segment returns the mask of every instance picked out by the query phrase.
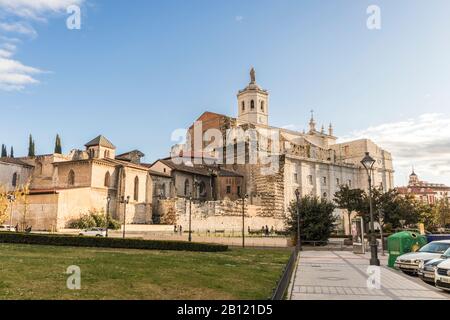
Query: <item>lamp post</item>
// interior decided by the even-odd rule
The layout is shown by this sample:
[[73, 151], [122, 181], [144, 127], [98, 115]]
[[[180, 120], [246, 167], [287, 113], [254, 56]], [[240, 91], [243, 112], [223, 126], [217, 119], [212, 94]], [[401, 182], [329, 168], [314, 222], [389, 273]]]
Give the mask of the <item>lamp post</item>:
[[106, 199], [107, 199], [106, 216], [106, 237], [108, 237], [109, 221], [109, 213], [111, 197], [109, 194]]
[[300, 193], [299, 189], [297, 189], [295, 190], [296, 202], [297, 221], [297, 251], [302, 251], [301, 237], [300, 228]]
[[[16, 198], [14, 194], [9, 194], [7, 197], [7, 198], [10, 203], [10, 224], [9, 222], [10, 230], [11, 230], [13, 219], [12, 221], [13, 213], [13, 204], [16, 200]], [[17, 229], [16, 232], [18, 231]]]
[[245, 248], [245, 201], [248, 197], [248, 195], [247, 195], [242, 192], [241, 192], [242, 206], [242, 247]]
[[123, 239], [125, 239], [126, 235], [126, 207], [129, 202], [130, 198], [130, 196], [127, 196], [126, 200], [124, 196], [122, 196], [121, 203], [125, 204], [124, 205], [124, 209], [123, 224]]
[[192, 226], [192, 192], [189, 198], [189, 220], [188, 241], [191, 242], [192, 242], [192, 234], [191, 230]]
[[380, 266], [380, 262], [378, 258], [378, 248], [377, 241], [375, 236], [374, 223], [373, 207], [372, 198], [372, 177], [373, 167], [376, 161], [371, 157], [368, 151], [365, 156], [361, 161], [361, 165], [362, 164], [366, 171], [368, 176], [369, 192], [369, 200], [370, 222], [370, 233], [371, 231], [370, 240], [371, 254], [370, 265], [375, 266]]

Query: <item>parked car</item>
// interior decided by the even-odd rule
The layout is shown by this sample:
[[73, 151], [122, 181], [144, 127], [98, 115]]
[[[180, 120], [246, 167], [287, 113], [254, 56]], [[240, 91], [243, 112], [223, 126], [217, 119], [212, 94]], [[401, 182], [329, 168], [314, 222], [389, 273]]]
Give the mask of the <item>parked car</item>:
[[106, 237], [106, 230], [101, 228], [89, 228], [91, 229], [86, 229], [79, 233], [79, 236], [83, 236], [98, 237]]
[[450, 240], [443, 240], [441, 241], [435, 241], [428, 244], [424, 246], [416, 252], [406, 254], [399, 256], [396, 260], [394, 267], [409, 275], [418, 275], [419, 265], [422, 263], [426, 263], [434, 259], [439, 258], [450, 248]]
[[0, 225], [0, 232], [16, 232], [16, 228], [14, 226], [4, 225]]
[[448, 259], [450, 259], [450, 249], [448, 249], [441, 257], [434, 259], [433, 259], [428, 262], [423, 262], [419, 264], [418, 274], [421, 279], [425, 282], [430, 284], [435, 285], [435, 272], [439, 264], [440, 264]]
[[450, 292], [450, 259], [446, 260], [437, 266], [435, 273], [435, 284], [437, 288]]

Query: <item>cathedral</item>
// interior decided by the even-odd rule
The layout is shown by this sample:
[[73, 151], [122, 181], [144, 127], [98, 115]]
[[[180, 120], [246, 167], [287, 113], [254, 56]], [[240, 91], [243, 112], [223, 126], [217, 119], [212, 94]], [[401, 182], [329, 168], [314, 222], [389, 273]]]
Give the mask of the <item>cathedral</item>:
[[[367, 139], [338, 143], [332, 125], [318, 129], [313, 114], [309, 122], [309, 131], [301, 132], [271, 126], [269, 121], [270, 109], [269, 92], [261, 87], [256, 80], [256, 73], [253, 68], [250, 73], [250, 83], [237, 93], [236, 110], [237, 118], [212, 112], [204, 112], [188, 130], [187, 144], [174, 146], [171, 151], [173, 159], [182, 154], [193, 155], [191, 161], [200, 156], [214, 158], [223, 166], [242, 174], [245, 181], [244, 191], [249, 200], [249, 206], [253, 206], [257, 216], [265, 218], [277, 227], [281, 227], [289, 205], [296, 198], [295, 193], [297, 189], [303, 197], [307, 195], [333, 200], [334, 195], [343, 184], [353, 188], [368, 189], [368, 181], [366, 172], [360, 162], [368, 151], [376, 161], [372, 179], [374, 186], [387, 190], [394, 188], [394, 172], [391, 154]], [[244, 138], [242, 141], [243, 147], [239, 148], [236, 136], [229, 132], [249, 132], [256, 132], [257, 137], [256, 142], [257, 153], [263, 153], [271, 161], [260, 161], [252, 162], [250, 158], [250, 142]], [[336, 213], [341, 219], [343, 229], [347, 224], [344, 220], [347, 216], [337, 209]], [[271, 163], [277, 163], [276, 170], [266, 170]], [[222, 142], [211, 148], [212, 140], [221, 140]], [[239, 157], [240, 149], [245, 162], [236, 161]], [[223, 139], [218, 137], [219, 131]], [[213, 135], [215, 139], [208, 139]]]
[[[195, 231], [242, 231], [242, 210], [246, 215], [246, 228], [260, 230], [262, 226], [269, 226], [276, 230], [283, 230], [288, 207], [298, 192], [303, 196], [314, 196], [332, 201], [335, 193], [343, 185], [368, 190], [367, 174], [360, 162], [367, 152], [376, 160], [372, 180], [375, 186], [388, 190], [394, 188], [392, 155], [368, 139], [338, 143], [332, 125], [318, 127], [313, 114], [309, 121], [309, 130], [301, 132], [270, 126], [270, 94], [256, 82], [256, 71], [251, 69], [249, 84], [237, 93], [235, 117], [208, 111], [203, 113], [187, 131], [186, 143], [172, 147], [171, 158], [157, 160], [150, 164], [141, 163], [142, 153], [138, 149], [116, 156], [116, 146], [104, 136], [100, 136], [86, 143], [84, 150], [74, 150], [67, 154], [53, 154], [19, 158], [0, 158], [0, 184], [10, 191], [28, 183], [30, 190], [26, 204], [14, 205], [12, 224], [20, 223], [32, 226], [36, 230], [60, 230], [68, 227], [69, 223], [92, 210], [108, 212], [114, 218], [128, 224], [150, 225], [154, 224], [181, 225], [186, 231], [190, 220]], [[347, 215], [336, 209], [336, 214], [340, 219], [337, 229], [344, 230], [348, 224], [345, 220]]]

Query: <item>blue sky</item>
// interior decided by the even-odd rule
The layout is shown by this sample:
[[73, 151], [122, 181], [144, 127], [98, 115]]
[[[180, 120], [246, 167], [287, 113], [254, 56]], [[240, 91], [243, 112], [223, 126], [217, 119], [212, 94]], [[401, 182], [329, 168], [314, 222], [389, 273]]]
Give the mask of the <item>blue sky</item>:
[[[26, 154], [28, 134], [33, 133], [38, 153], [52, 153], [56, 132], [61, 135], [64, 149], [81, 148], [83, 144], [100, 133], [106, 136], [123, 152], [136, 148], [143, 151], [148, 162], [168, 154], [173, 130], [188, 126], [203, 112], [207, 110], [234, 116], [236, 112], [236, 93], [248, 83], [249, 68], [255, 67], [259, 84], [270, 91], [270, 124], [303, 130], [306, 126], [313, 108], [320, 124], [334, 123], [336, 135], [348, 139], [368, 137], [395, 154], [398, 185], [404, 183], [412, 165], [424, 179], [450, 184], [450, 2], [446, 0], [415, 1], [347, 0], [226, 0], [132, 0], [0, 0], [0, 51], [0, 97], [0, 143], [14, 146], [16, 155]], [[81, 5], [82, 19], [81, 31], [66, 28], [66, 6], [73, 3]], [[368, 5], [378, 5], [381, 10], [381, 30], [369, 30], [366, 26]], [[11, 71], [11, 60], [21, 76], [15, 86], [6, 82], [4, 74]]]

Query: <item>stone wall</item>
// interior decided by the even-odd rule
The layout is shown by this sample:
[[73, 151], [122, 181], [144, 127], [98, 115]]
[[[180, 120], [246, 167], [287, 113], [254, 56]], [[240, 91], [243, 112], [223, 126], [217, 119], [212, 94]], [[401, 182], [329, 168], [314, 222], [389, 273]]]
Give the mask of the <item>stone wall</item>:
[[[192, 230], [200, 232], [204, 232], [208, 231], [213, 232], [218, 230], [242, 232], [242, 200], [232, 201], [225, 200], [223, 201], [191, 201], [191, 208]], [[188, 199], [180, 199], [159, 200], [156, 211], [161, 215], [161, 223], [177, 225], [181, 225], [185, 231], [189, 229], [189, 216], [190, 204]], [[252, 205], [247, 200], [244, 207], [245, 215], [245, 230], [247, 233], [249, 226], [251, 230], [261, 230], [262, 227], [267, 225], [269, 228], [273, 228], [280, 231], [284, 229], [284, 219], [280, 217], [265, 217], [260, 215], [261, 207]]]

